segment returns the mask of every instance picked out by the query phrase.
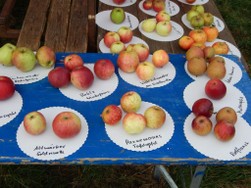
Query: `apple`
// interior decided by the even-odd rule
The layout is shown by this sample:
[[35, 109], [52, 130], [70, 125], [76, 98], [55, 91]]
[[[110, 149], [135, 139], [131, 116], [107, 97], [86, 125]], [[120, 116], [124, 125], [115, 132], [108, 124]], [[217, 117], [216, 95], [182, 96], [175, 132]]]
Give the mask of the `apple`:
[[34, 68], [36, 64], [36, 57], [32, 50], [30, 48], [22, 47], [18, 47], [13, 51], [12, 56], [12, 62], [17, 68], [23, 72], [28, 72], [34, 69]]
[[229, 50], [229, 47], [227, 43], [226, 42], [216, 41], [218, 42], [214, 42], [212, 46], [215, 50], [215, 53], [218, 54], [228, 54]]
[[115, 71], [115, 67], [111, 60], [107, 59], [100, 59], [95, 62], [93, 70], [94, 70], [95, 75], [99, 78], [103, 80], [106, 80], [112, 77]]
[[153, 0], [152, 8], [154, 11], [159, 12], [165, 9], [166, 5], [165, 6], [165, 1], [163, 0]]
[[171, 16], [170, 15], [167, 11], [163, 10], [159, 12], [158, 12], [155, 17], [157, 22], [164, 21], [170, 21], [171, 20]]
[[198, 12], [194, 10], [191, 10], [191, 9], [187, 12], [186, 17], [186, 19], [190, 22], [193, 17], [199, 15], [199, 12]]
[[192, 17], [190, 21], [190, 25], [194, 28], [197, 29], [201, 29], [204, 25], [204, 19], [199, 13], [199, 15]]
[[116, 54], [118, 54], [122, 51], [126, 49], [125, 44], [124, 43], [120, 41], [116, 41], [115, 43], [114, 41], [110, 47], [110, 52]]
[[172, 26], [170, 21], [161, 21], [157, 23], [156, 28], [156, 33], [160, 35], [161, 36], [167, 36], [171, 33], [172, 29]]
[[144, 0], [142, 5], [143, 7], [143, 9], [147, 10], [151, 10], [152, 8], [153, 1], [151, 0]]
[[192, 128], [193, 131], [198, 135], [203, 136], [207, 135], [211, 132], [213, 125], [211, 120], [207, 117], [203, 115], [199, 115], [197, 116], [193, 119], [191, 124]]
[[23, 120], [24, 130], [25, 128], [26, 132], [32, 135], [39, 135], [43, 133], [46, 129], [46, 120], [44, 116], [41, 112], [37, 111], [32, 111], [25, 115], [25, 116]]
[[194, 29], [190, 31], [188, 35], [189, 36], [194, 39], [195, 42], [201, 43], [205, 43], [207, 40], [207, 36], [204, 30], [200, 29]]
[[227, 90], [227, 88], [225, 84], [222, 80], [215, 78], [216, 79], [212, 79], [208, 80], [205, 86], [205, 92], [208, 97], [212, 99], [218, 100], [223, 98], [226, 94]]
[[201, 98], [197, 100], [193, 103], [192, 108], [192, 112], [193, 112], [195, 116], [203, 115], [209, 118], [212, 116], [214, 109], [213, 104], [210, 99], [205, 98]]
[[121, 24], [125, 19], [125, 14], [124, 9], [119, 7], [115, 7], [115, 9], [114, 7], [110, 13], [110, 18], [113, 23], [117, 24]]
[[156, 19], [154, 18], [150, 18], [143, 20], [143, 21], [141, 25], [143, 31], [150, 33], [154, 31], [156, 27], [157, 23]]
[[231, 123], [223, 120], [218, 122], [217, 122], [215, 126], [214, 127], [214, 134], [217, 139], [224, 142], [231, 140], [234, 136], [236, 131], [235, 128], [235, 126]]
[[154, 51], [154, 52], [152, 56], [152, 62], [156, 68], [157, 67], [160, 68], [166, 65], [169, 61], [169, 57], [168, 53], [164, 50], [162, 49], [161, 49]]
[[54, 66], [56, 61], [56, 57], [55, 53], [50, 47], [46, 46], [42, 46], [37, 50], [36, 57], [38, 62], [41, 66], [46, 68], [50, 68]]
[[114, 31], [108, 31], [110, 32], [106, 32], [104, 36], [104, 43], [106, 46], [106, 47], [110, 48], [112, 44], [113, 43], [119, 41], [120, 41], [120, 37], [118, 33]]
[[215, 40], [218, 36], [219, 35], [219, 31], [218, 31], [217, 27], [213, 26], [204, 26], [203, 29], [207, 36], [207, 42], [211, 42]]
[[123, 110], [123, 111], [128, 113], [129, 112], [137, 112], [141, 106], [142, 101], [141, 97], [137, 92], [133, 91], [129, 91], [125, 93], [124, 93], [120, 99], [120, 103], [121, 107]]
[[204, 57], [207, 62], [210, 62], [211, 59], [215, 57], [215, 51], [213, 47], [211, 46], [206, 46], [204, 49], [203, 47]]
[[126, 51], [132, 51], [133, 50], [133, 46], [136, 45], [131, 43], [126, 46]]
[[130, 51], [123, 51], [119, 53], [117, 60], [117, 64], [120, 69], [124, 72], [129, 73], [135, 72], [137, 67], [139, 63], [139, 58], [137, 54], [134, 50]]
[[197, 4], [199, 5], [192, 5], [191, 10], [195, 10], [196, 11], [200, 13], [198, 14], [204, 14], [205, 10], [203, 5], [199, 4], [201, 5]]
[[133, 37], [133, 32], [131, 28], [126, 26], [123, 26], [119, 28], [117, 32], [120, 37], [120, 41], [124, 43], [127, 43], [131, 41]]
[[209, 63], [218, 62], [219, 63], [223, 63], [224, 66], [225, 62], [225, 59], [221, 56], [214, 56], [214, 57], [210, 59]]
[[194, 42], [194, 40], [190, 37], [186, 35], [182, 36], [179, 40], [178, 43], [181, 49], [186, 50], [188, 50]]
[[83, 66], [84, 62], [82, 58], [81, 59], [80, 55], [76, 54], [71, 54], [67, 55], [64, 59], [64, 66], [71, 71], [77, 67], [79, 67]]
[[114, 3], [119, 5], [123, 4], [126, 0], [112, 0]]
[[147, 59], [149, 56], [150, 51], [148, 47], [149, 46], [147, 46], [143, 43], [135, 43], [137, 44], [133, 45], [133, 49], [137, 54], [139, 58], [139, 61], [142, 62], [146, 60], [147, 60]]
[[136, 76], [137, 75], [139, 79], [144, 80], [144, 81], [149, 80], [153, 78], [155, 74], [155, 67], [151, 62], [145, 61], [141, 63], [137, 66], [136, 72]]
[[189, 60], [195, 57], [200, 57], [204, 58], [204, 53], [202, 49], [199, 47], [197, 46], [193, 46], [191, 47], [187, 50], [185, 55], [187, 60]]
[[85, 90], [92, 86], [94, 80], [94, 76], [92, 72], [89, 68], [85, 66], [81, 66], [76, 68], [71, 71], [71, 82], [76, 88], [80, 90]]
[[195, 2], [197, 0], [186, 0], [187, 3], [191, 4]]
[[16, 48], [16, 46], [10, 43], [7, 43], [3, 45], [0, 49], [0, 64], [4, 65], [5, 66], [13, 66], [12, 62], [11, 58], [12, 60], [12, 54], [13, 52]]
[[226, 107], [221, 108], [216, 114], [216, 121], [218, 122], [224, 120], [233, 124], [234, 125], [237, 121], [238, 118], [237, 115], [236, 111], [231, 107], [226, 106]]
[[204, 21], [204, 26], [212, 26], [214, 21], [214, 17], [211, 13], [207, 12], [205, 12], [202, 14]]
[[141, 114], [133, 112], [129, 112], [124, 116], [122, 121], [123, 129], [129, 134], [139, 134], [143, 132], [146, 126], [146, 121], [145, 117]]
[[211, 60], [209, 64], [208, 63], [207, 72], [207, 76], [211, 79], [215, 78], [222, 79], [224, 78], [226, 74], [226, 70], [225, 61], [222, 62], [220, 59], [221, 58], [216, 58], [218, 59]]
[[187, 61], [187, 69], [189, 73], [195, 76], [199, 76], [204, 74], [206, 72], [207, 68], [207, 63], [205, 59], [206, 58], [200, 57], [193, 57], [193, 58]]
[[191, 46], [196, 46], [202, 49], [202, 50], [206, 47], [205, 43], [195, 42], [190, 46], [193, 47]]
[[146, 125], [148, 128], [157, 129], [163, 126], [166, 120], [166, 115], [165, 111], [160, 107], [158, 106], [151, 106], [147, 108], [144, 112], [144, 116], [146, 119]]
[[6, 100], [12, 97], [15, 92], [15, 85], [11, 78], [10, 78], [6, 76], [0, 76], [0, 101], [2, 100]]
[[70, 82], [70, 72], [67, 68], [63, 67], [57, 67], [53, 69], [48, 73], [48, 80], [51, 85], [56, 88], [60, 88], [68, 86]]
[[102, 119], [104, 123], [108, 124], [109, 125], [116, 125], [122, 118], [122, 112], [121, 108], [115, 105], [112, 104], [107, 106], [103, 109], [101, 116]]
[[55, 134], [59, 137], [63, 139], [66, 139], [75, 137], [80, 132], [82, 127], [81, 123], [81, 119], [78, 116], [78, 115], [73, 112], [69, 111], [62, 111], [55, 116], [52, 123], [52, 127]]

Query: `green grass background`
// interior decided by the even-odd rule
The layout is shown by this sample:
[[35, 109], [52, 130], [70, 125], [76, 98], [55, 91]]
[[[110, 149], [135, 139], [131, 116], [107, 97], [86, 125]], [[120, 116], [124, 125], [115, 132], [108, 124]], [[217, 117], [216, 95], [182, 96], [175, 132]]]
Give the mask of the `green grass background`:
[[[158, 181], [153, 178], [154, 165], [125, 165], [117, 166], [73, 165], [65, 165], [61, 166], [53, 165], [0, 165], [0, 187], [22, 187], [26, 188], [35, 187], [39, 188], [42, 187], [95, 187], [137, 187], [141, 188], [160, 187], [169, 187], [167, 183], [162, 179]], [[251, 0], [214, 0], [230, 30], [236, 41], [238, 46], [251, 71], [251, 21], [250, 17], [251, 5]], [[201, 187], [206, 188], [247, 188], [251, 187], [251, 167], [247, 166], [209, 166], [207, 170], [202, 182]], [[194, 166], [166, 166], [167, 171], [169, 172], [179, 187], [188, 187], [195, 168]], [[12, 26], [15, 28], [20, 28], [25, 13], [25, 9], [28, 4], [28, 0], [17, 0], [13, 13]], [[0, 39], [0, 45], [9, 42], [15, 43], [15, 40], [5, 39]], [[4, 1], [0, 0], [0, 9]]]

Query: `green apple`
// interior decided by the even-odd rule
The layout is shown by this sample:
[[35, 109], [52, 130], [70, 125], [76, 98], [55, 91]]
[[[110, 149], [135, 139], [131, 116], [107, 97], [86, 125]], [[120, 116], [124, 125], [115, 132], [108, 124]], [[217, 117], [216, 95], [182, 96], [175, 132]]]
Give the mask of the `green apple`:
[[192, 18], [193, 17], [199, 15], [199, 12], [198, 12], [194, 10], [189, 10], [186, 15], [186, 19], [190, 22], [190, 21]]
[[112, 10], [110, 14], [110, 18], [113, 23], [118, 24], [122, 23], [125, 19], [125, 13], [123, 9], [124, 8], [119, 8], [117, 7], [113, 9]]
[[193, 5], [191, 8], [191, 10], [194, 10], [200, 13], [201, 14], [202, 14], [206, 11], [205, 10], [203, 5]]
[[204, 25], [207, 26], [211, 26], [212, 25], [214, 21], [214, 17], [211, 13], [207, 12], [206, 11], [203, 15], [204, 21]]
[[31, 49], [24, 47], [18, 47], [13, 51], [12, 58], [12, 62], [17, 68], [23, 72], [27, 72], [32, 71], [36, 64], [36, 59], [35, 55]]
[[3, 45], [0, 49], [0, 64], [4, 65], [5, 66], [11, 66], [13, 65], [11, 60], [12, 58], [12, 54], [13, 52], [16, 48], [16, 46], [10, 43], [7, 43]]
[[190, 22], [191, 26], [196, 29], [199, 29], [203, 27], [204, 25], [204, 20], [203, 16], [199, 15], [195, 16], [190, 20]]
[[143, 31], [148, 32], [153, 32], [155, 30], [157, 22], [156, 19], [148, 18], [150, 19], [145, 19], [142, 23], [141, 27]]

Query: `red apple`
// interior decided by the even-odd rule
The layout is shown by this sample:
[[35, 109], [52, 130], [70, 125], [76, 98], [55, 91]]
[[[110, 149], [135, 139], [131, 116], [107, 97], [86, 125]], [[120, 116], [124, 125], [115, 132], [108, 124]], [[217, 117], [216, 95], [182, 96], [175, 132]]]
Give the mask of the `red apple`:
[[120, 69], [124, 72], [129, 73], [135, 72], [137, 67], [139, 63], [139, 58], [137, 54], [134, 50], [130, 51], [123, 51], [119, 53], [117, 60], [117, 64]]
[[140, 43], [136, 43], [138, 44], [133, 45], [133, 49], [137, 54], [139, 58], [139, 61], [142, 62], [146, 60], [149, 56], [150, 51], [149, 50], [148, 46], [144, 45], [146, 44]]
[[81, 130], [81, 119], [73, 112], [68, 111], [64, 111], [59, 113], [58, 113], [53, 120], [52, 125], [53, 130], [55, 134], [59, 137], [64, 139], [69, 138], [71, 138], [77, 135]]
[[225, 84], [223, 81], [217, 78], [213, 79], [208, 80], [205, 86], [205, 91], [206, 95], [212, 99], [218, 100], [222, 98], [226, 95], [227, 89], [226, 85]]
[[152, 8], [152, 4], [153, 4], [152, 0], [144, 0], [142, 5], [145, 10], [151, 10]]
[[207, 117], [203, 115], [199, 115], [195, 117], [192, 122], [191, 127], [192, 125], [192, 130], [197, 134], [201, 136], [207, 135], [211, 132], [213, 125], [212, 127], [212, 123], [211, 120]]
[[44, 116], [41, 112], [35, 111], [31, 112], [29, 112], [29, 113], [25, 115], [23, 122], [24, 127], [27, 133], [31, 134], [32, 135], [39, 135], [43, 133], [45, 131], [46, 127], [46, 120]]
[[97, 77], [103, 80], [107, 80], [107, 79], [111, 78], [115, 71], [115, 67], [111, 60], [107, 59], [100, 59], [96, 61], [94, 65], [94, 72]]
[[82, 67], [78, 67], [72, 70], [71, 75], [71, 83], [77, 88], [81, 90], [83, 90], [87, 89], [92, 85], [94, 80], [94, 76], [92, 72], [89, 68], [85, 66], [80, 66]]
[[126, 0], [113, 0], [114, 3], [119, 5], [124, 3]]
[[125, 26], [121, 26], [118, 30], [117, 33], [118, 33], [120, 37], [120, 41], [124, 43], [127, 43], [131, 41], [133, 37], [133, 32], [130, 27]]
[[154, 11], [159, 12], [165, 9], [165, 1], [163, 0], [153, 0], [153, 2], [152, 7]]
[[48, 80], [51, 85], [56, 88], [59, 88], [67, 86], [70, 82], [70, 73], [69, 69], [68, 69], [64, 67], [57, 67], [53, 69], [48, 73]]
[[191, 4], [195, 2], [197, 0], [186, 0], [187, 3]]
[[169, 13], [165, 10], [161, 10], [163, 11], [158, 12], [155, 17], [157, 22], [164, 21], [170, 21], [171, 18]]
[[223, 120], [218, 122], [217, 122], [214, 128], [214, 134], [218, 140], [223, 141], [223, 142], [231, 140], [234, 137], [235, 133], [235, 126], [231, 123]]
[[192, 108], [192, 112], [193, 112], [195, 116], [203, 115], [209, 118], [210, 117], [212, 116], [214, 109], [213, 104], [210, 99], [205, 98], [201, 98], [197, 100], [193, 103]]
[[105, 32], [104, 39], [104, 43], [106, 46], [106, 47], [110, 48], [110, 47], [114, 41], [115, 42], [120, 41], [120, 37], [118, 33], [114, 31], [110, 31], [106, 33]]
[[118, 123], [122, 118], [122, 112], [121, 108], [115, 105], [110, 105], [106, 106], [103, 110], [101, 115], [102, 119], [104, 122], [105, 123], [109, 125], [114, 125]]
[[8, 98], [12, 97], [15, 91], [15, 85], [11, 78], [10, 78], [6, 76], [0, 76], [0, 101], [3, 100], [10, 99]]
[[154, 51], [153, 55], [152, 56], [152, 61], [155, 67], [161, 68], [162, 67], [166, 65], [169, 61], [169, 56], [167, 52], [165, 50], [161, 49], [159, 50]]
[[64, 59], [64, 66], [71, 71], [72, 70], [77, 67], [82, 66], [83, 66], [84, 62], [82, 58], [79, 55], [75, 54], [71, 54], [67, 55]]
[[123, 119], [122, 122], [124, 130], [129, 134], [138, 134], [143, 132], [146, 126], [146, 121], [145, 117], [141, 114], [133, 112], [130, 112], [126, 114]]
[[194, 40], [190, 37], [185, 35], [181, 37], [178, 42], [179, 46], [184, 50], [188, 50], [194, 42]]

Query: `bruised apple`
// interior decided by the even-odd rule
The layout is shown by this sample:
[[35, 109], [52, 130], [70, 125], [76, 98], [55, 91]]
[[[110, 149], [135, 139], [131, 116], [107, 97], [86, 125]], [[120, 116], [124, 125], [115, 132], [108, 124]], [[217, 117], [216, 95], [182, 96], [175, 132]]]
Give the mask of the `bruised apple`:
[[64, 59], [64, 65], [67, 69], [72, 70], [77, 67], [83, 66], [84, 62], [82, 58], [77, 54], [71, 54], [67, 55]]
[[121, 98], [120, 101], [121, 108], [126, 112], [137, 112], [141, 106], [142, 99], [141, 98], [141, 97], [137, 92], [133, 91], [129, 91], [125, 93], [124, 93]]
[[111, 104], [111, 105], [106, 106], [103, 110], [101, 115], [102, 119], [104, 122], [105, 123], [109, 125], [114, 125], [118, 123], [122, 118], [122, 112], [121, 108], [115, 105]]
[[227, 89], [226, 85], [225, 84], [222, 80], [215, 78], [216, 79], [212, 79], [208, 80], [205, 86], [205, 91], [206, 95], [212, 99], [218, 100], [222, 98], [226, 95]]
[[46, 120], [44, 116], [41, 112], [37, 111], [32, 111], [25, 115], [23, 122], [24, 127], [27, 133], [28, 133], [32, 135], [39, 135], [43, 133], [45, 131], [46, 127]]
[[94, 65], [94, 72], [97, 77], [103, 80], [107, 80], [107, 79], [111, 78], [115, 71], [115, 67], [111, 60], [107, 59], [99, 59], [101, 60], [97, 60]]
[[224, 107], [219, 110], [216, 114], [216, 121], [218, 122], [224, 120], [233, 124], [235, 124], [236, 123], [238, 118], [237, 119], [237, 114], [235, 110], [233, 108], [226, 106], [228, 107]]
[[192, 122], [191, 127], [192, 125], [192, 130], [197, 134], [201, 136], [207, 135], [211, 132], [213, 125], [211, 120], [207, 117], [203, 115], [199, 115], [195, 117]]
[[2, 100], [6, 100], [12, 97], [15, 92], [15, 85], [11, 78], [10, 78], [6, 76], [0, 76], [0, 101]]
[[234, 136], [236, 131], [235, 126], [231, 123], [224, 120], [217, 122], [215, 126], [214, 127], [214, 134], [217, 139], [224, 142], [231, 140]]
[[139, 134], [143, 132], [146, 126], [146, 121], [145, 117], [141, 114], [133, 112], [129, 112], [124, 116], [122, 121], [123, 129], [129, 134]]
[[88, 89], [93, 83], [94, 79], [94, 76], [92, 72], [89, 68], [85, 66], [80, 66], [82, 67], [78, 67], [72, 70], [71, 75], [71, 82], [77, 89], [82, 90]]
[[70, 73], [69, 69], [68, 69], [64, 67], [57, 67], [53, 69], [48, 73], [48, 80], [51, 85], [56, 88], [58, 88], [65, 87], [65, 86], [69, 85], [70, 81]]
[[158, 106], [151, 106], [147, 108], [144, 113], [144, 117], [146, 118], [146, 126], [150, 128], [155, 129], [162, 127], [166, 120], [166, 114], [164, 110]]
[[212, 116], [214, 109], [213, 104], [210, 99], [205, 98], [201, 98], [197, 100], [193, 103], [192, 108], [192, 112], [193, 112], [195, 116], [203, 115], [209, 118], [210, 117]]

